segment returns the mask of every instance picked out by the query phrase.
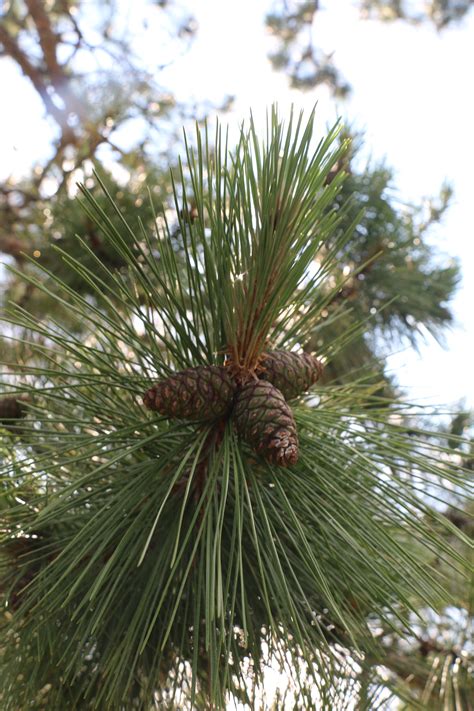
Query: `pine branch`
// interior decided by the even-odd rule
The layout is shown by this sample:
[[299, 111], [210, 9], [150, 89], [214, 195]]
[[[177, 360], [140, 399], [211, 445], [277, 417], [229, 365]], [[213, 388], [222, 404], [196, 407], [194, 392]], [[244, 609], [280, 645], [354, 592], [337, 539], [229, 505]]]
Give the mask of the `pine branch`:
[[[235, 404], [249, 382], [265, 383], [254, 368], [267, 344], [300, 345], [319, 327], [324, 310], [342, 284], [329, 282], [342, 250], [350, 245], [352, 229], [338, 230], [340, 215], [350, 208], [331, 209], [344, 177], [341, 173], [328, 186], [326, 178], [342, 153], [332, 148], [337, 129], [313, 148], [314, 114], [304, 126], [301, 118], [285, 127], [274, 111], [269, 120], [267, 141], [261, 146], [252, 125], [230, 152], [218, 126], [214, 145], [206, 131], [198, 133], [173, 185], [176, 231], [162, 212], [152, 217], [156, 233], [126, 220], [102, 179], [103, 201], [83, 188], [82, 203], [112, 260], [100, 259], [89, 239], [79, 238], [77, 256], [57, 247], [56, 253], [79, 287], [39, 263], [30, 272], [11, 271], [66, 312], [68, 320], [40, 319], [17, 304], [9, 305], [3, 317], [12, 340], [22, 335], [30, 352], [27, 362], [7, 364], [6, 391], [30, 397], [19, 446], [1, 453], [3, 589], [6, 613], [2, 672], [5, 711], [35, 703], [57, 708], [148, 708], [157, 694], [166, 703], [184, 708], [225, 708], [229, 698], [251, 700], [263, 683], [268, 660], [277, 660], [286, 670], [298, 700], [308, 705], [344, 703], [348, 687], [379, 703], [348, 667], [361, 651], [381, 660], [383, 648], [372, 630], [375, 623], [398, 638], [406, 636], [421, 608], [436, 609], [454, 603], [449, 581], [468, 577], [467, 535], [439, 511], [448, 494], [460, 502], [469, 495], [469, 478], [437, 433], [421, 430], [413, 407], [375, 394], [376, 384], [356, 375], [343, 385], [325, 385], [285, 403], [285, 418], [293, 418], [299, 441], [299, 460], [284, 470], [254, 444], [255, 432], [243, 437]], [[199, 419], [147, 410], [141, 398], [153, 382], [181, 382], [180, 398], [188, 394], [187, 368], [232, 377], [236, 393], [215, 416], [202, 405], [215, 391], [200, 393]], [[333, 358], [367, 327], [340, 304], [338, 318], [346, 325], [323, 349], [325, 359]], [[260, 402], [247, 412], [249, 422], [278, 425], [282, 410], [273, 413]], [[173, 391], [164, 396], [173, 405]]]

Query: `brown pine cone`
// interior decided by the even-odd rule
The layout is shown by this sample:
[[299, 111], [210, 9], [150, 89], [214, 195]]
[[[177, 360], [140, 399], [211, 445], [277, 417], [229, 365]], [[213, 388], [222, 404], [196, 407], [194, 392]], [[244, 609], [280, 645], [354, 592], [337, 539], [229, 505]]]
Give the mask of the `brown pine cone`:
[[193, 420], [211, 420], [225, 416], [231, 409], [236, 386], [229, 374], [227, 368], [218, 366], [199, 366], [178, 372], [152, 386], [145, 394], [143, 400], [146, 407], [168, 417]]
[[280, 350], [266, 352], [260, 361], [257, 372], [260, 379], [271, 383], [281, 391], [286, 400], [290, 400], [306, 392], [319, 378], [323, 369], [322, 364], [317, 357], [306, 353], [299, 354]]
[[295, 423], [291, 409], [287, 404], [282, 394], [275, 386], [268, 382], [259, 380], [246, 383], [237, 394], [235, 400], [234, 417], [239, 436], [251, 445], [254, 450], [263, 456], [271, 463], [284, 467], [293, 465], [298, 461], [299, 446]]
[[19, 395], [0, 398], [0, 428], [8, 431], [14, 434], [19, 435], [23, 432], [24, 428], [22, 428], [18, 421], [26, 417], [27, 411], [25, 405], [29, 400], [28, 395]]
[[11, 420], [20, 419], [26, 416], [26, 412], [24, 404], [26, 400], [26, 396], [11, 396], [9, 397], [0, 398], [0, 423], [9, 424]]

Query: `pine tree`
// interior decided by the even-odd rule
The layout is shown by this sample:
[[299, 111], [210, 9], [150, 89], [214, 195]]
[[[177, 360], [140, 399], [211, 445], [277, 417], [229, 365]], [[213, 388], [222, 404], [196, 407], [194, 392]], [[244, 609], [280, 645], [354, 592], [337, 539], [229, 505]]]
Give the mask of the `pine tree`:
[[[105, 263], [85, 239], [78, 238], [89, 263], [57, 247], [55, 252], [83, 287], [77, 288], [42, 266], [16, 275], [68, 311], [68, 322], [42, 319], [13, 303], [3, 316], [11, 338], [27, 333], [28, 359], [5, 366], [6, 397], [27, 397], [21, 435], [2, 454], [2, 591], [5, 607], [2, 623], [2, 708], [13, 709], [227, 708], [234, 700], [257, 708], [268, 662], [285, 669], [295, 708], [340, 708], [358, 698], [360, 708], [379, 708], [388, 685], [379, 670], [390, 659], [377, 630], [389, 631], [395, 643], [418, 633], [414, 617], [423, 609], [442, 610], [455, 601], [449, 582], [469, 583], [468, 534], [435, 504], [448, 498], [454, 510], [463, 507], [468, 489], [466, 471], [437, 433], [423, 428], [414, 408], [379, 391], [386, 382], [363, 361], [360, 371], [340, 366], [340, 380], [301, 380], [301, 395], [289, 398], [263, 375], [268, 353], [302, 354], [325, 333], [315, 354], [327, 371], [351, 342], [360, 344], [367, 326], [345, 291], [354, 273], [334, 279], [353, 243], [355, 229], [343, 228], [355, 207], [342, 199], [345, 174], [338, 169], [349, 146], [337, 140], [339, 125], [314, 147], [314, 116], [293, 118], [285, 125], [272, 110], [263, 144], [251, 121], [232, 152], [218, 126], [213, 142], [205, 130], [189, 141], [179, 183], [173, 180], [176, 231], [162, 212], [154, 217], [155, 235], [138, 218], [129, 223], [98, 176], [109, 208], [84, 187], [82, 203], [113, 261]], [[168, 402], [193, 391], [195, 382], [213, 388], [207, 409], [153, 411], [142, 400], [150, 390]], [[292, 432], [293, 422], [298, 441], [298, 460], [283, 468], [277, 458], [266, 456], [268, 438], [282, 424]], [[220, 384], [228, 379], [235, 394], [216, 411]], [[253, 394], [273, 390], [282, 411]], [[351, 326], [328, 337], [338, 320]], [[459, 656], [458, 667], [468, 673], [467, 661]]]

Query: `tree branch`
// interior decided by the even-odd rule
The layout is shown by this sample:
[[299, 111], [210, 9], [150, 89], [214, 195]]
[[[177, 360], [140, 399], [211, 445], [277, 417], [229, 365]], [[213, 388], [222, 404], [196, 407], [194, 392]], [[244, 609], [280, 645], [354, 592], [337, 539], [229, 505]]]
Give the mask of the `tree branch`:
[[63, 65], [59, 64], [57, 57], [57, 47], [59, 43], [59, 38], [52, 29], [51, 21], [49, 16], [45, 10], [41, 1], [35, 0], [25, 0], [27, 7], [34, 22], [38, 33], [39, 42], [43, 55], [46, 73], [49, 77], [52, 85], [55, 91], [61, 98], [65, 105], [66, 113], [72, 111], [78, 115], [83, 122], [86, 117], [84, 115], [82, 104], [78, 99], [71, 87], [69, 78]]
[[62, 81], [65, 77], [63, 68], [59, 63], [57, 59], [57, 49], [58, 39], [52, 29], [50, 20], [44, 8], [43, 3], [36, 0], [24, 0], [37, 29], [39, 39], [39, 43], [42, 50], [45, 62], [54, 85], [58, 80]]
[[20, 48], [17, 42], [0, 23], [0, 41], [4, 48], [6, 54], [16, 61], [25, 76], [30, 80], [40, 96], [47, 111], [57, 123], [61, 129], [63, 136], [74, 136], [74, 132], [67, 122], [67, 114], [65, 110], [58, 107], [53, 101], [48, 91], [48, 87], [44, 80], [41, 72], [36, 66], [32, 64], [27, 56]]

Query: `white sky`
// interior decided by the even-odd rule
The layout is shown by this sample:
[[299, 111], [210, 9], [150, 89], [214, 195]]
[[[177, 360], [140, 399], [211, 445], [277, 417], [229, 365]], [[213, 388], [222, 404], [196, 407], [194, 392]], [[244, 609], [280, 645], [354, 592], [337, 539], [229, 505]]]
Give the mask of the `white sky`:
[[[352, 0], [326, 0], [316, 20], [315, 41], [327, 51], [335, 51], [336, 64], [353, 88], [351, 100], [336, 107], [325, 88], [305, 94], [288, 90], [284, 75], [273, 73], [266, 57], [269, 41], [262, 19], [270, 0], [196, 0], [188, 3], [200, 27], [191, 51], [166, 70], [162, 77], [182, 100], [192, 98], [218, 101], [225, 93], [238, 96], [233, 116], [222, 117], [231, 123], [247, 116], [249, 108], [260, 118], [271, 103], [277, 100], [283, 112], [292, 102], [298, 107], [311, 107], [318, 98], [322, 122], [333, 122], [338, 112], [366, 131], [367, 145], [375, 159], [384, 157], [395, 168], [400, 197], [413, 202], [437, 193], [446, 177], [455, 186], [454, 202], [437, 235], [437, 243], [445, 252], [462, 260], [463, 282], [454, 302], [457, 327], [446, 335], [446, 351], [430, 339], [417, 354], [410, 350], [391, 356], [389, 362], [400, 381], [418, 401], [452, 404], [463, 399], [474, 407], [474, 379], [471, 370], [474, 359], [474, 273], [473, 254], [474, 220], [472, 207], [474, 152], [472, 132], [474, 124], [474, 96], [472, 74], [474, 67], [474, 12], [458, 27], [450, 28], [440, 35], [430, 27], [414, 27], [400, 22], [385, 24], [360, 20]], [[0, 115], [0, 179], [13, 170], [19, 175], [47, 153], [51, 130], [44, 120], [42, 104], [32, 88], [11, 63], [0, 62], [0, 78], [5, 100]], [[160, 51], [150, 34], [140, 49], [161, 62]], [[142, 0], [128, 6], [129, 20], [141, 17]]]

